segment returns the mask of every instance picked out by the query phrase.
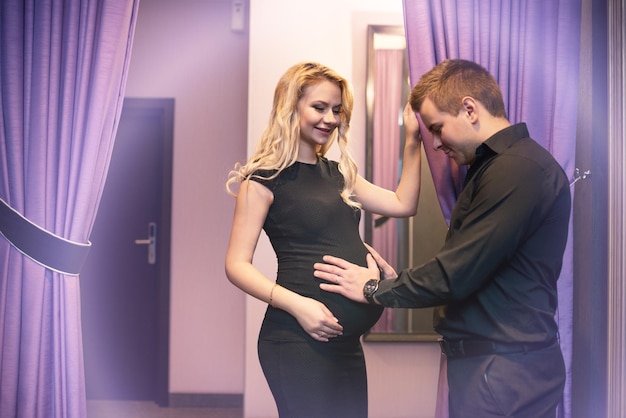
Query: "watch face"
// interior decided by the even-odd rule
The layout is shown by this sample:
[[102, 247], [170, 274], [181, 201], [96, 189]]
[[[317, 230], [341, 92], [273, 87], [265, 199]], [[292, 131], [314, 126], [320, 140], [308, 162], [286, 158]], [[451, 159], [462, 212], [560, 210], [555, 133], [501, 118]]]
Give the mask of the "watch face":
[[379, 281], [375, 279], [369, 279], [365, 284], [363, 288], [363, 290], [364, 296], [368, 303], [372, 304], [376, 303], [373, 296], [376, 291], [377, 291], [378, 287]]
[[378, 288], [378, 280], [373, 279], [369, 279], [365, 284], [364, 288], [364, 292], [367, 296], [371, 296]]

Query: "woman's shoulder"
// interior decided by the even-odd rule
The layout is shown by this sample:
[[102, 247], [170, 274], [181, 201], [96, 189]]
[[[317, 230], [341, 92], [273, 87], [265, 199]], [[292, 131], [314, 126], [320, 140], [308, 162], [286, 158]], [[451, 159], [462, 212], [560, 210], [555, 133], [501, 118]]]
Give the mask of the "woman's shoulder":
[[272, 169], [261, 168], [254, 170], [250, 175], [251, 178], [254, 177], [266, 178], [274, 176], [277, 171], [279, 170], [275, 169]]
[[297, 163], [296, 163], [281, 169], [279, 168], [259, 168], [252, 172], [248, 178], [258, 182], [273, 190], [285, 183], [291, 181], [297, 172]]
[[274, 187], [277, 177], [278, 169], [257, 169], [249, 175], [248, 179], [259, 183], [271, 189]]

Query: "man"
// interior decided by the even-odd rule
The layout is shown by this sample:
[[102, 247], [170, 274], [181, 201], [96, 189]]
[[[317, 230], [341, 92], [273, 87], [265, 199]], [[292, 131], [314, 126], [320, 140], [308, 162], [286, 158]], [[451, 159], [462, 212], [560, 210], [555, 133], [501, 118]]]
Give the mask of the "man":
[[[425, 74], [413, 89], [409, 99], [412, 109], [420, 114], [423, 123], [433, 136], [435, 149], [443, 151], [459, 165], [469, 165], [464, 187], [453, 211], [445, 244], [435, 257], [421, 266], [404, 270], [397, 274], [374, 250], [368, 258], [368, 268], [359, 267], [336, 257], [324, 256], [324, 263], [315, 263], [315, 276], [329, 282], [320, 285], [323, 290], [340, 294], [357, 301], [380, 304], [389, 307], [437, 307], [434, 320], [435, 330], [442, 336], [441, 347], [448, 360], [449, 408], [451, 417], [504, 417], [553, 418], [562, 396], [565, 378], [564, 362], [558, 341], [558, 328], [554, 318], [557, 306], [557, 283], [567, 238], [571, 201], [568, 180], [560, 166], [548, 152], [531, 138], [524, 123], [512, 125], [507, 119], [501, 92], [494, 78], [481, 66], [465, 60], [446, 60]], [[379, 281], [379, 266], [388, 280]]]

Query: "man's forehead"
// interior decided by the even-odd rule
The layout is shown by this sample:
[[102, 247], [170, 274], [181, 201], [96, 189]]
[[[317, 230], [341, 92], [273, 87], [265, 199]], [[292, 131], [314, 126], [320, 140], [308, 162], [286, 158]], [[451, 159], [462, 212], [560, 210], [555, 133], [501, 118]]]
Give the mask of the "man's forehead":
[[443, 114], [429, 98], [426, 98], [422, 104], [419, 113], [422, 120], [426, 127], [430, 127], [428, 126], [436, 123], [436, 122]]

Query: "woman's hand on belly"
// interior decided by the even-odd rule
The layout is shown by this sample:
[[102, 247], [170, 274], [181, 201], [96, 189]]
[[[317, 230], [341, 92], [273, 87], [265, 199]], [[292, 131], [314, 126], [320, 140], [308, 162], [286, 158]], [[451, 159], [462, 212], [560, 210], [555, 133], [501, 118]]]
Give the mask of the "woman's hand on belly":
[[331, 311], [322, 303], [314, 299], [302, 296], [298, 296], [300, 298], [290, 305], [289, 313], [294, 316], [302, 328], [315, 340], [324, 342], [328, 342], [330, 338], [336, 337], [342, 335], [343, 328]]

